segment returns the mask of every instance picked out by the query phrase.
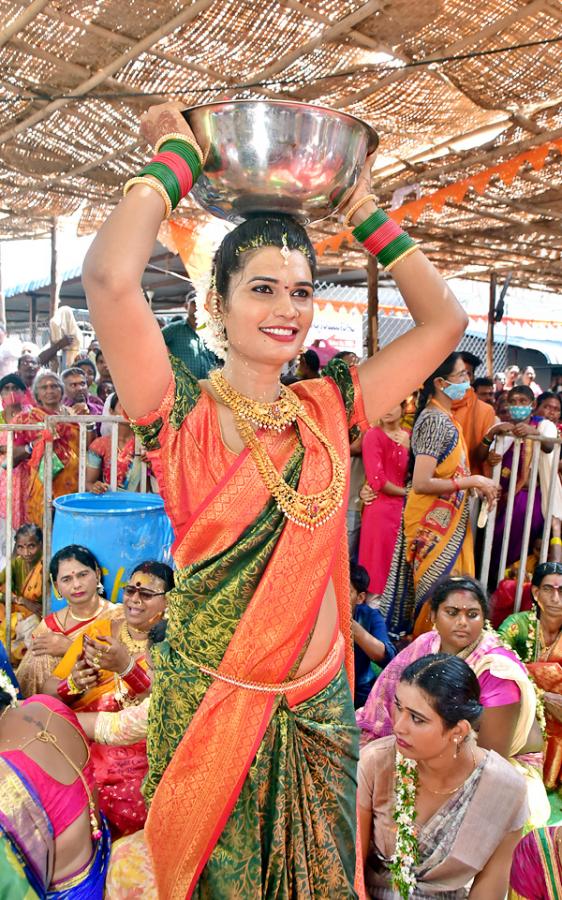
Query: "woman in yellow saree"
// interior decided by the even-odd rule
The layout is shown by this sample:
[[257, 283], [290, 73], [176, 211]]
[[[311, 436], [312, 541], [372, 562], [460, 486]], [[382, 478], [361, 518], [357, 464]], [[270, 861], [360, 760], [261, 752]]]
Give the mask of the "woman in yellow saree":
[[[31, 638], [31, 633], [39, 621], [42, 611], [42, 581], [43, 577], [42, 542], [42, 531], [37, 525], [24, 524], [16, 531], [14, 543], [14, 555], [11, 562], [12, 576], [11, 649], [11, 663], [18, 663], [26, 653], [27, 643]], [[5, 598], [6, 568], [0, 574], [0, 618], [1, 640], [5, 641]]]
[[[164, 563], [149, 561], [136, 567], [123, 590], [124, 600], [122, 607], [124, 619], [101, 620], [92, 624], [73, 643], [44, 686], [45, 693], [58, 696], [76, 712], [118, 711], [129, 705], [138, 704], [150, 690], [151, 682], [147, 658], [148, 634], [153, 624], [161, 619], [166, 607], [166, 594], [173, 584], [172, 569]], [[146, 818], [146, 809], [140, 788], [147, 771], [146, 742], [141, 740], [125, 747], [92, 744], [91, 753], [99, 795], [100, 809], [108, 820], [114, 837], [140, 830]]]
[[[92, 318], [120, 398], [147, 447], [175, 532], [175, 589], [170, 593], [167, 639], [154, 650], [155, 673], [148, 729], [149, 772], [144, 793], [151, 805], [145, 830], [159, 892], [168, 898], [240, 896], [246, 898], [362, 897], [362, 876], [355, 863], [357, 735], [347, 676], [353, 670], [345, 516], [350, 436], [400, 401], [455, 344], [465, 324], [464, 315], [433, 268], [413, 245], [391, 265], [416, 320], [424, 323], [357, 369], [336, 360], [328, 378], [298, 383], [292, 391], [279, 386], [282, 365], [298, 355], [312, 321], [315, 257], [307, 233], [287, 216], [265, 215], [249, 219], [226, 237], [215, 257], [213, 287], [207, 298], [215, 335], [229, 341], [224, 370], [199, 383], [181, 363], [171, 364], [160, 332], [138, 286], [165, 211], [161, 188], [139, 179], [101, 230], [87, 257], [84, 277]], [[200, 151], [176, 105], [169, 104], [149, 110], [144, 129], [154, 143], [174, 132], [173, 146], [194, 161]], [[387, 219], [370, 199], [368, 166], [349, 206], [358, 239], [365, 240]], [[129, 341], [119, 340], [118, 320], [130, 323]], [[138, 358], [150, 358], [150, 372], [139, 371]]]
[[418, 635], [431, 629], [429, 601], [436, 584], [444, 578], [455, 574], [474, 576], [473, 540], [469, 522], [469, 496], [472, 488], [487, 500], [491, 508], [496, 502], [497, 490], [490, 478], [470, 474], [468, 454], [461, 427], [453, 417], [452, 402], [461, 399], [471, 386], [461, 353], [453, 352], [425, 382], [419, 396], [417, 413], [411, 440], [411, 468], [412, 482], [405, 505], [402, 532], [395, 549], [390, 573], [380, 606], [386, 617], [389, 632], [397, 637], [404, 633]]
[[113, 604], [103, 598], [104, 589], [101, 580], [101, 569], [94, 555], [86, 548], [79, 545], [68, 545], [53, 555], [49, 568], [51, 581], [58, 594], [65, 602], [65, 606], [43, 618], [32, 633], [31, 646], [18, 667], [17, 674], [22, 694], [26, 698], [41, 692], [45, 682], [73, 642], [90, 624], [101, 619], [122, 618], [121, 604]]

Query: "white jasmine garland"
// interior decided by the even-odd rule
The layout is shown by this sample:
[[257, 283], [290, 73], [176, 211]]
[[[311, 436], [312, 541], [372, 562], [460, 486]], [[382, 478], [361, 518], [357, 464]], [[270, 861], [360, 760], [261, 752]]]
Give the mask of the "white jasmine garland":
[[395, 852], [389, 865], [393, 885], [403, 900], [407, 900], [412, 894], [416, 884], [416, 878], [414, 868], [418, 861], [419, 855], [417, 832], [414, 824], [417, 815], [415, 805], [418, 777], [417, 765], [415, 761], [407, 759], [397, 750], [396, 755], [395, 780], [395, 806], [393, 817], [397, 824]]
[[11, 707], [15, 707], [17, 704], [17, 690], [8, 676], [4, 671], [0, 669], [0, 689], [9, 695], [11, 699], [10, 704]]

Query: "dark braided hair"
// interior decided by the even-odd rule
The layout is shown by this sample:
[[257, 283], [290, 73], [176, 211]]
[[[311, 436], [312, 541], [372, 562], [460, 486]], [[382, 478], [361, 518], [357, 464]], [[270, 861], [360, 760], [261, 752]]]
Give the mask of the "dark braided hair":
[[472, 727], [477, 723], [483, 711], [483, 707], [480, 702], [480, 686], [476, 675], [466, 662], [457, 657], [442, 653], [427, 655], [411, 663], [403, 672], [400, 681], [407, 684], [414, 685], [423, 691], [432, 707], [442, 719], [446, 729], [452, 729], [459, 721], [466, 720]]
[[[461, 353], [456, 351], [448, 355], [441, 364], [424, 382], [418, 396], [417, 406], [413, 424], [413, 428], [415, 428], [416, 423], [431, 397], [435, 396], [436, 390], [434, 383], [435, 378], [440, 378], [447, 379], [451, 375], [458, 360], [462, 357]], [[408, 479], [412, 479], [415, 462], [415, 456], [412, 449], [410, 449], [408, 475]]]

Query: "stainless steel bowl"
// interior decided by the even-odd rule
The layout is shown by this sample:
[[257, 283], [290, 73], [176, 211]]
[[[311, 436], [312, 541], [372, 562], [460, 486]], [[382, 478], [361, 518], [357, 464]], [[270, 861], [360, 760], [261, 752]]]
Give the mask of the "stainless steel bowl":
[[379, 138], [373, 129], [357, 118], [331, 109], [292, 101], [241, 100], [212, 103], [186, 109], [183, 114], [207, 155], [203, 172], [190, 194], [200, 206], [211, 214], [237, 222], [253, 212], [286, 212], [305, 223], [321, 220], [334, 212], [353, 188], [368, 154], [376, 149]]

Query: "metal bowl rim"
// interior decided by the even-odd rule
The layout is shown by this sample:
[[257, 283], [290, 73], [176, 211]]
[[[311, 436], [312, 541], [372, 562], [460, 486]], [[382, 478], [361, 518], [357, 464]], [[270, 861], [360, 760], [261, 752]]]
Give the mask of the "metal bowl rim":
[[353, 114], [317, 104], [306, 103], [302, 101], [290, 100], [257, 98], [255, 99], [242, 99], [222, 100], [204, 104], [198, 104], [187, 108], [181, 111], [183, 116], [187, 119], [187, 115], [196, 110], [209, 109], [213, 107], [228, 105], [241, 105], [260, 104], [285, 106], [303, 108], [332, 114], [349, 119], [365, 128], [369, 135], [369, 154], [374, 152], [377, 148], [379, 144], [379, 136], [372, 126], [363, 120]]

